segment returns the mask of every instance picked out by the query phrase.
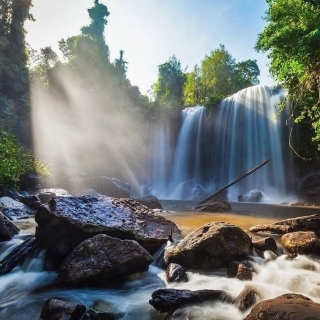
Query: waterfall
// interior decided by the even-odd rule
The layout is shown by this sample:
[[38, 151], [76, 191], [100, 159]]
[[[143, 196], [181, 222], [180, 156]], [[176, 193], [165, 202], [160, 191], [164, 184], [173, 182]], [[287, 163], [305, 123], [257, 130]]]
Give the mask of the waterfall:
[[239, 195], [247, 195], [254, 190], [259, 190], [266, 200], [278, 202], [287, 194], [286, 182], [286, 175], [290, 174], [291, 163], [289, 153], [286, 149], [286, 144], [283, 121], [278, 116], [278, 109], [276, 105], [280, 103], [283, 97], [275, 87], [261, 86], [255, 86], [243, 90], [222, 101], [214, 121], [215, 133], [213, 140], [212, 158], [210, 162], [211, 181], [218, 182], [216, 186], [211, 182], [211, 189], [216, 189], [231, 182], [266, 159], [270, 158], [271, 162], [229, 189], [229, 200], [236, 200]]
[[176, 199], [184, 199], [190, 197], [190, 191], [200, 184], [201, 178], [201, 148], [202, 126], [204, 122], [204, 106], [188, 107], [182, 111], [182, 124], [177, 143], [173, 164], [170, 185], [171, 198]]
[[287, 146], [287, 135], [284, 118], [285, 114], [279, 115], [277, 106], [283, 98], [283, 94], [277, 87], [267, 86], [254, 86], [243, 90], [223, 100], [219, 106], [213, 107], [206, 116], [206, 108], [202, 106], [188, 107], [181, 112], [181, 124], [172, 149], [172, 133], [169, 124], [158, 124], [152, 128], [152, 140], [151, 179], [149, 191], [161, 199], [200, 200], [230, 183], [265, 160], [270, 158], [271, 162], [240, 182], [229, 188], [228, 193], [229, 200], [237, 202], [239, 195], [248, 200], [250, 194], [258, 196], [263, 202], [283, 202], [288, 192], [286, 182], [291, 179], [292, 163]]

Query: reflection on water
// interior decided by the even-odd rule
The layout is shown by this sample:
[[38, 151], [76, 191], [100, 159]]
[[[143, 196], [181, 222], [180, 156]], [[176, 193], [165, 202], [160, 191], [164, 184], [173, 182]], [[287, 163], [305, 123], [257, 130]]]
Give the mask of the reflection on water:
[[[204, 274], [188, 271], [189, 282], [177, 284], [166, 284], [164, 271], [155, 265], [151, 265], [148, 272], [139, 273], [129, 277], [121, 287], [105, 289], [88, 288], [84, 289], [68, 289], [52, 285], [57, 277], [57, 273], [41, 271], [45, 252], [41, 251], [37, 256], [26, 260], [21, 267], [16, 267], [11, 273], [1, 277], [0, 286], [0, 319], [11, 320], [34, 320], [39, 318], [42, 307], [47, 299], [54, 297], [64, 299], [83, 304], [88, 308], [94, 304], [105, 302], [119, 315], [118, 319], [131, 320], [162, 320], [166, 316], [155, 311], [148, 302], [154, 290], [165, 287], [195, 290], [204, 289], [225, 290], [235, 299], [243, 289], [248, 286], [256, 292], [260, 300], [272, 298], [285, 293], [292, 292], [303, 294], [320, 303], [320, 263], [300, 254], [296, 259], [286, 260], [284, 255], [270, 261], [268, 261], [256, 256], [252, 257], [255, 272], [252, 281], [242, 281], [226, 277], [226, 269], [216, 269], [211, 272]], [[210, 221], [226, 221], [246, 229], [255, 224], [267, 223], [290, 217], [313, 214], [320, 212], [318, 208], [297, 208], [282, 206], [244, 204], [232, 204], [233, 212], [223, 213], [201, 213], [190, 211], [194, 203], [163, 203], [166, 210], [179, 209], [183, 211], [168, 211], [163, 214], [174, 221], [186, 232], [198, 227]], [[188, 311], [192, 319], [242, 320], [249, 311], [242, 313], [234, 305], [218, 302], [208, 302], [194, 307]], [[18, 237], [11, 241], [0, 244], [0, 256], [7, 252], [23, 240]], [[182, 311], [177, 311], [181, 315], [180, 319], [185, 319]]]

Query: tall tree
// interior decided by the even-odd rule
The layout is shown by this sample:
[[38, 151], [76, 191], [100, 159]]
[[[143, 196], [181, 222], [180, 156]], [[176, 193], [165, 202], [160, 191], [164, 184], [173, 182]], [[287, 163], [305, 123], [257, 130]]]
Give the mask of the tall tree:
[[30, 104], [29, 101], [29, 77], [27, 65], [28, 61], [28, 56], [26, 46], [24, 24], [26, 20], [34, 19], [30, 13], [31, 4], [31, 0], [2, 0], [0, 3], [0, 105], [0, 114], [4, 115], [9, 112], [18, 122], [12, 124], [13, 130], [19, 133], [20, 138], [26, 135], [28, 126], [28, 117]]
[[88, 9], [89, 16], [92, 22], [87, 26], [82, 27], [81, 31], [85, 35], [89, 35], [95, 40], [100, 52], [103, 53], [105, 60], [109, 62], [109, 49], [105, 41], [104, 34], [104, 30], [107, 23], [107, 17], [109, 16], [109, 12], [106, 6], [100, 3], [99, 4], [99, 0], [95, 0], [92, 8]]
[[315, 132], [314, 140], [317, 141], [320, 149], [320, 58], [320, 2], [313, 0], [266, 0], [268, 5], [265, 18], [267, 25], [264, 29], [258, 36], [257, 42], [255, 47], [257, 51], [267, 52], [270, 60], [270, 73], [279, 83], [288, 90], [288, 100], [293, 101], [292, 105], [294, 109], [293, 116], [297, 122], [305, 118], [310, 119]]
[[186, 76], [182, 69], [180, 61], [174, 56], [171, 56], [168, 61], [158, 66], [158, 79], [154, 86], [155, 103], [159, 105], [160, 109], [165, 110], [170, 113], [174, 113], [180, 110], [183, 106], [183, 90], [186, 79]]

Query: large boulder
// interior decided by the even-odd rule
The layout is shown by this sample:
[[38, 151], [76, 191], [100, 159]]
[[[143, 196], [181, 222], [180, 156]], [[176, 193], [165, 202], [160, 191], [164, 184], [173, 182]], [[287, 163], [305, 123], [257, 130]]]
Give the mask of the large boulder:
[[100, 194], [102, 194], [110, 197], [123, 198], [130, 198], [130, 185], [127, 183], [118, 179], [105, 176], [99, 176], [93, 177], [88, 178], [72, 180], [71, 182], [73, 186], [73, 193], [82, 193], [83, 190], [92, 188], [93, 189]]
[[242, 230], [238, 227], [228, 223], [222, 222], [211, 222], [192, 232], [175, 245], [168, 246], [165, 250], [164, 259], [167, 264], [172, 263], [176, 263], [186, 268], [209, 270], [216, 267], [227, 267], [230, 262], [238, 258], [243, 258], [248, 256], [252, 250], [252, 243], [250, 237]]
[[286, 248], [290, 253], [305, 254], [320, 254], [320, 240], [318, 234], [312, 231], [309, 231], [305, 232], [296, 232], [288, 233], [282, 236], [281, 238], [281, 242], [285, 249]]
[[244, 320], [273, 320], [277, 319], [290, 320], [320, 320], [320, 304], [314, 302], [310, 299], [302, 295], [298, 294], [293, 294], [285, 294], [275, 298], [262, 301], [255, 306], [253, 308], [250, 313]]
[[59, 282], [68, 286], [108, 286], [113, 279], [120, 278], [138, 272], [147, 271], [150, 264], [152, 263], [153, 259], [149, 252], [147, 251], [135, 241], [131, 240], [122, 240], [102, 234], [101, 234], [86, 240], [79, 244], [67, 257], [60, 266]]
[[4, 214], [0, 212], [0, 241], [7, 241], [11, 239], [14, 236], [19, 233], [20, 229], [11, 222]]
[[29, 216], [35, 214], [36, 210], [24, 204], [9, 197], [1, 197], [0, 200], [0, 209], [3, 214], [11, 220], [25, 219], [31, 217]]
[[54, 197], [48, 203], [41, 206], [36, 214], [35, 219], [38, 225], [35, 235], [40, 245], [47, 249], [50, 253], [62, 258], [67, 256], [79, 243], [100, 233], [121, 239], [130, 239], [135, 240], [151, 253], [157, 251], [161, 246], [167, 242], [168, 235], [172, 232], [179, 233], [179, 230], [174, 223], [154, 213], [146, 207], [131, 199], [120, 199], [103, 196], [87, 196], [78, 197]]

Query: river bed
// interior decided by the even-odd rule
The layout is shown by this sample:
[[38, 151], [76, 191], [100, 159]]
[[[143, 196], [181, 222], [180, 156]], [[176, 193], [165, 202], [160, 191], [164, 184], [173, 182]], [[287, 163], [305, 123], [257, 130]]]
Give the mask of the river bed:
[[[0, 288], [0, 319], [13, 320], [33, 320], [38, 319], [43, 305], [48, 298], [56, 297], [84, 304], [87, 307], [98, 305], [110, 308], [119, 315], [117, 319], [132, 320], [157, 320], [164, 319], [165, 314], [160, 314], [153, 309], [148, 302], [154, 290], [166, 287], [191, 290], [206, 289], [225, 290], [235, 298], [248, 285], [258, 293], [260, 301], [290, 292], [300, 293], [309, 297], [316, 302], [320, 302], [320, 263], [305, 256], [299, 256], [293, 260], [286, 260], [284, 256], [280, 256], [276, 260], [268, 261], [253, 255], [253, 263], [255, 272], [252, 281], [241, 281], [237, 279], [226, 278], [226, 269], [216, 269], [209, 273], [188, 272], [189, 282], [177, 284], [166, 284], [164, 271], [154, 264], [150, 266], [149, 271], [133, 275], [122, 285], [116, 288], [98, 289], [93, 288], [79, 289], [68, 289], [60, 287], [50, 287], [57, 277], [57, 273], [43, 271], [43, 263], [44, 251], [40, 251], [37, 255], [29, 258], [21, 267], [16, 267], [11, 273], [1, 277]], [[320, 213], [319, 208], [311, 207], [293, 207], [282, 205], [250, 204], [246, 203], [231, 203], [233, 211], [224, 213], [203, 213], [191, 211], [196, 203], [190, 202], [162, 201], [164, 210], [161, 214], [177, 223], [184, 235], [207, 222], [216, 221], [223, 221], [232, 223], [246, 230], [251, 226], [258, 224], [275, 222], [282, 219], [299, 216]], [[227, 320], [242, 320], [249, 311], [242, 313], [234, 305], [218, 302], [208, 303], [193, 308], [194, 319]], [[8, 242], [0, 244], [0, 259], [2, 259], [10, 249], [22, 241], [24, 234], [33, 232], [35, 224], [31, 221], [19, 222], [23, 230], [19, 236]]]

